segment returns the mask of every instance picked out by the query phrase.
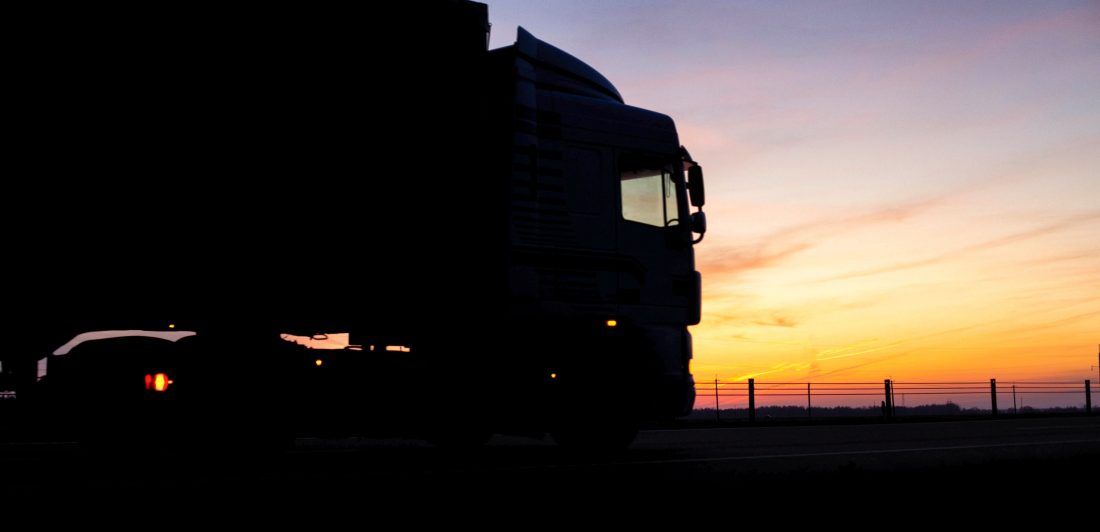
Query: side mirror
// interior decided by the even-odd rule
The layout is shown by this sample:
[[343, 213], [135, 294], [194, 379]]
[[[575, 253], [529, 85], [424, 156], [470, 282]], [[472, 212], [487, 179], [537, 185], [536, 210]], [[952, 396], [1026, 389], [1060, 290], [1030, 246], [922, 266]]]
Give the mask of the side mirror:
[[700, 211], [691, 214], [691, 226], [692, 232], [702, 235], [706, 232], [707, 228], [706, 216], [704, 212]]
[[687, 186], [691, 205], [695, 207], [702, 207], [705, 202], [705, 195], [703, 174], [701, 166], [695, 164], [688, 169], [688, 175]]

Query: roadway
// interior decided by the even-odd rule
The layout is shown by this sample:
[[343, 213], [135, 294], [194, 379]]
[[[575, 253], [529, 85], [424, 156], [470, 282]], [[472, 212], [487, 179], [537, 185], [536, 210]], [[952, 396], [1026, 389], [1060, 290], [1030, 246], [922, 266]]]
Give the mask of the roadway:
[[1043, 418], [849, 425], [768, 426], [643, 431], [631, 450], [619, 456], [599, 458], [570, 455], [546, 440], [496, 435], [485, 447], [469, 452], [445, 452], [415, 440], [354, 438], [329, 440], [299, 439], [290, 453], [253, 459], [183, 461], [167, 455], [129, 460], [92, 456], [70, 443], [0, 443], [0, 483], [6, 495], [84, 495], [93, 487], [96, 493], [148, 494], [150, 490], [177, 494], [255, 492], [280, 495], [368, 493], [373, 500], [390, 500], [398, 494], [416, 493], [418, 498], [469, 495], [471, 489], [510, 498], [522, 493], [563, 493], [612, 491], [697, 493], [705, 489], [728, 494], [810, 492], [826, 496], [839, 490], [857, 497], [914, 494], [930, 481], [938, 493], [983, 493], [1009, 498], [1025, 487], [1033, 497], [1041, 484], [1040, 495], [1076, 497], [1084, 480], [1084, 497], [1094, 500], [1100, 472], [1100, 417], [1054, 417]]

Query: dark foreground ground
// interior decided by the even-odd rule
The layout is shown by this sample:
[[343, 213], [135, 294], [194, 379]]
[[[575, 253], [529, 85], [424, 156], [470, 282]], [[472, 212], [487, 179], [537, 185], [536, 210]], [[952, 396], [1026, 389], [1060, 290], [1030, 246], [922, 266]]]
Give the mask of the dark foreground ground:
[[837, 507], [844, 511], [891, 508], [917, 509], [949, 504], [954, 508], [981, 508], [986, 500], [1002, 507], [1024, 499], [1032, 510], [1055, 501], [1061, 508], [1095, 507], [1100, 497], [1100, 416], [891, 424], [684, 429], [643, 431], [632, 449], [619, 456], [595, 457], [568, 454], [547, 441], [497, 436], [486, 447], [468, 452], [447, 452], [415, 440], [383, 439], [298, 440], [288, 454], [259, 456], [215, 453], [199, 457], [168, 454], [115, 456], [92, 455], [71, 443], [0, 443], [0, 510], [26, 499], [65, 506], [67, 501], [103, 501], [112, 505], [199, 508], [261, 504], [266, 508], [306, 510], [319, 506], [326, 512], [344, 510], [437, 518], [442, 508], [461, 508], [482, 516], [514, 511], [551, 513], [561, 506], [620, 507], [636, 518], [680, 510], [704, 500], [721, 504], [711, 510]]

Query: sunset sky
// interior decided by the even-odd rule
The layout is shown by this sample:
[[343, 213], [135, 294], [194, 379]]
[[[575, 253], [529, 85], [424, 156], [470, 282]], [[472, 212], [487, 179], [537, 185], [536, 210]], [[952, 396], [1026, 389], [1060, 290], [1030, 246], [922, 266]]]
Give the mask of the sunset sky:
[[615, 83], [628, 103], [670, 114], [677, 123], [682, 141], [707, 171], [709, 233], [696, 254], [704, 279], [704, 323], [694, 328], [696, 357], [693, 369], [699, 380], [756, 378], [761, 381], [999, 380], [1096, 380], [1100, 337], [1100, 2], [971, 1], [869, 2], [849, 1], [489, 0], [493, 48], [514, 42], [516, 25], [590, 63]]

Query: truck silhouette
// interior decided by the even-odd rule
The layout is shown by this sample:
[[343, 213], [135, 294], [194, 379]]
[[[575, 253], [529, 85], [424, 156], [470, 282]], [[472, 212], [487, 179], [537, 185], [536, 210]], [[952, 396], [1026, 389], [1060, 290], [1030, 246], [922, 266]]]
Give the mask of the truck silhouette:
[[520, 29], [514, 45], [488, 51], [488, 7], [475, 2], [438, 0], [368, 13], [241, 12], [150, 14], [142, 25], [99, 13], [93, 25], [77, 16], [55, 23], [43, 41], [41, 75], [27, 80], [42, 102], [40, 119], [26, 132], [29, 154], [40, 163], [15, 184], [8, 199], [36, 218], [6, 214], [12, 291], [0, 377], [39, 429], [75, 430], [82, 438], [201, 435], [217, 431], [245, 436], [405, 432], [452, 444], [475, 442], [494, 432], [550, 433], [563, 445], [605, 448], [626, 446], [643, 420], [686, 415], [694, 403], [689, 326], [700, 321], [701, 282], [692, 249], [706, 230], [702, 169], [680, 144], [672, 118], [626, 104], [614, 85], [589, 65]]

